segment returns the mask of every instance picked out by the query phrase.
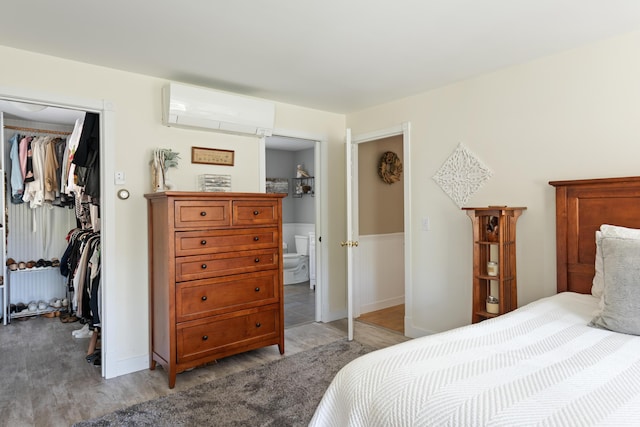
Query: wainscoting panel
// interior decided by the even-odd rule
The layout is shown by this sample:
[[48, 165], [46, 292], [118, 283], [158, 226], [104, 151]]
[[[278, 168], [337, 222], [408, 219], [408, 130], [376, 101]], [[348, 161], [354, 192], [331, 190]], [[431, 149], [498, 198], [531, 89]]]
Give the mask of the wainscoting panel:
[[404, 233], [392, 233], [388, 234], [359, 236], [359, 240], [357, 263], [357, 284], [355, 288], [360, 292], [355, 300], [359, 305], [359, 313], [365, 313], [397, 305], [404, 304]]

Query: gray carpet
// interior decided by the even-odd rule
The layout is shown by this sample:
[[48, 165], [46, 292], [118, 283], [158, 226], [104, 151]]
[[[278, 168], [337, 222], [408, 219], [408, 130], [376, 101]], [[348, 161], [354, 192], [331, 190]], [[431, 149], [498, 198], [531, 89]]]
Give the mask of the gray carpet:
[[371, 347], [352, 341], [342, 340], [302, 352], [241, 372], [174, 394], [132, 406], [95, 419], [74, 424], [74, 427], [96, 426], [307, 426], [327, 387], [339, 369], [357, 357], [372, 351]]

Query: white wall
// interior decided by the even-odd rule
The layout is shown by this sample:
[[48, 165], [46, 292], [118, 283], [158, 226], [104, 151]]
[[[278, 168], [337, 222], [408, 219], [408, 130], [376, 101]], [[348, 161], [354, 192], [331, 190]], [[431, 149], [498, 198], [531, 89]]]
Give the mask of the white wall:
[[[260, 157], [258, 139], [210, 132], [165, 127], [161, 123], [161, 87], [168, 82], [160, 79], [61, 59], [0, 46], [0, 55], [5, 66], [0, 67], [0, 81], [2, 86], [31, 94], [42, 93], [63, 99], [109, 100], [113, 103], [115, 119], [115, 170], [126, 172], [126, 187], [132, 194], [127, 201], [116, 200], [115, 232], [111, 240], [116, 247], [117, 267], [112, 281], [103, 285], [111, 287], [119, 304], [113, 317], [116, 326], [117, 348], [113, 350], [117, 364], [125, 366], [129, 360], [148, 361], [148, 298], [146, 201], [143, 195], [151, 190], [149, 163], [152, 150], [157, 147], [170, 148], [180, 153], [181, 159], [178, 169], [172, 171], [171, 177], [180, 190], [196, 190], [197, 175], [204, 173], [232, 174], [232, 191], [253, 192], [260, 188], [258, 173]], [[327, 152], [336, 163], [343, 163], [344, 116], [280, 103], [276, 104], [276, 127], [283, 132], [289, 130], [323, 136], [328, 142]], [[323, 239], [326, 244], [337, 247], [344, 232], [342, 221], [344, 209], [343, 168], [337, 168], [327, 180], [335, 196], [327, 200], [327, 226]], [[345, 266], [344, 257], [333, 252], [326, 261], [329, 274], [327, 281], [332, 288], [328, 312], [342, 313], [345, 307], [344, 274]], [[190, 164], [190, 151], [192, 146], [208, 147], [235, 151], [235, 167]], [[105, 199], [115, 194], [104, 194]]]
[[[635, 33], [483, 76], [348, 115], [347, 124], [357, 134], [387, 128], [409, 120], [412, 124], [412, 182], [413, 230], [421, 230], [420, 219], [427, 214], [431, 220], [431, 231], [417, 231], [413, 237], [412, 284], [413, 305], [406, 309], [415, 332], [440, 331], [470, 322], [471, 305], [471, 222], [430, 178], [461, 141], [494, 171], [494, 177], [472, 198], [470, 205], [506, 204], [528, 206], [518, 223], [519, 302], [523, 304], [555, 292], [555, 257], [554, 194], [548, 180], [638, 175], [640, 152], [640, 54], [640, 33]], [[114, 103], [116, 123], [115, 170], [124, 170], [132, 197], [126, 202], [117, 202], [115, 239], [118, 267], [112, 285], [120, 302], [117, 319], [118, 338], [117, 359], [143, 358], [148, 350], [146, 202], [142, 195], [150, 190], [148, 163], [153, 147], [171, 148], [182, 153], [181, 165], [171, 176], [181, 190], [194, 189], [198, 173], [231, 173], [234, 191], [258, 191], [258, 141], [252, 138], [162, 127], [160, 93], [164, 80], [12, 49], [0, 47], [4, 65], [0, 70], [1, 86], [93, 100], [107, 99]], [[329, 164], [319, 173], [328, 196], [323, 211], [322, 245], [328, 247], [326, 284], [331, 288], [327, 308], [332, 317], [344, 313], [346, 296], [345, 281], [345, 252], [338, 247], [345, 234], [344, 209], [344, 116], [278, 103], [276, 109], [276, 127], [280, 135], [292, 131], [326, 136]], [[235, 150], [235, 167], [191, 165], [189, 161], [191, 145]]]
[[[410, 121], [412, 126], [412, 214], [413, 222], [412, 306], [406, 308], [415, 335], [433, 331], [440, 331], [471, 322], [472, 223], [433, 181], [432, 177], [459, 143], [463, 143], [494, 171], [493, 177], [469, 202], [468, 206], [507, 205], [528, 207], [517, 224], [518, 292], [520, 305], [554, 293], [556, 280], [555, 239], [555, 194], [547, 181], [556, 180], [639, 175], [640, 171], [640, 54], [640, 31], [631, 34], [489, 74], [346, 116], [348, 124], [356, 135]], [[430, 216], [431, 231], [421, 231], [422, 216]]]

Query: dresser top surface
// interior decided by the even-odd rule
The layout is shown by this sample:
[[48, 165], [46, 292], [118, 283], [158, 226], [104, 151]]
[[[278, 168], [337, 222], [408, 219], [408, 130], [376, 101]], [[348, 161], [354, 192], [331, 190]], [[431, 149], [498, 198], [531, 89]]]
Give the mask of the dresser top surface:
[[287, 194], [281, 193], [259, 193], [237, 192], [213, 192], [191, 191], [164, 191], [162, 192], [148, 193], [144, 195], [145, 198], [150, 199], [177, 198], [200, 199], [229, 199], [252, 198], [250, 199], [262, 198], [266, 199], [283, 198], [287, 196]]

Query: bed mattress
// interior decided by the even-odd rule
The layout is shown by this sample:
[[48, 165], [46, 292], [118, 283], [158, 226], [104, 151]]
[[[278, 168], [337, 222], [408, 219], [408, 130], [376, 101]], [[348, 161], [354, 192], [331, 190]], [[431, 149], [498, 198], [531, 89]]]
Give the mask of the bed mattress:
[[500, 317], [446, 332], [416, 339], [368, 354], [351, 362], [338, 373], [327, 390], [312, 419], [310, 426], [496, 426], [546, 425], [551, 426], [613, 425], [640, 425], [640, 337], [612, 332], [587, 326], [598, 306], [598, 300], [590, 295], [565, 292], [527, 305]]

